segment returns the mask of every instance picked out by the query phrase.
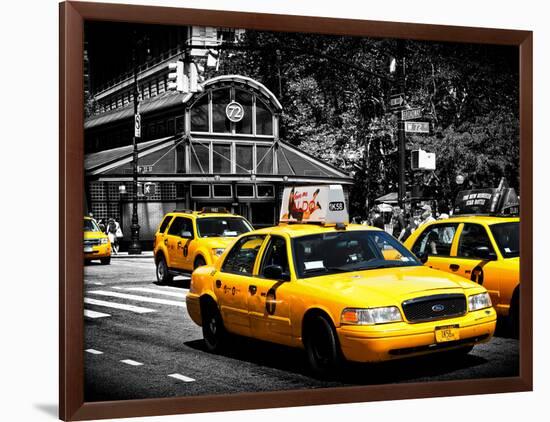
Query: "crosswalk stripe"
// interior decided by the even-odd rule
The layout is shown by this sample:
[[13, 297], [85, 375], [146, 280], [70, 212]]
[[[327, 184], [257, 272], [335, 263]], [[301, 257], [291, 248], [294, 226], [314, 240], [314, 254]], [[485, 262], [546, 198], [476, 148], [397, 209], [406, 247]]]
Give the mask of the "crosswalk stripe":
[[188, 292], [189, 290], [190, 289], [178, 287], [172, 286], [160, 285], [156, 285], [157, 288], [168, 290], [180, 291], [184, 291]]
[[86, 309], [84, 311], [84, 316], [86, 317], [95, 319], [96, 318], [110, 317], [111, 315], [95, 311]]
[[104, 353], [103, 352], [93, 349], [86, 349], [85, 352], [96, 355], [100, 355]]
[[153, 289], [152, 288], [140, 287], [114, 287], [114, 289], [142, 292], [146, 293], [150, 293], [164, 295], [174, 297], [184, 298], [188, 295], [186, 293], [180, 292], [169, 291]]
[[125, 310], [141, 314], [147, 313], [156, 312], [155, 310], [147, 308], [139, 307], [137, 306], [124, 304], [111, 302], [89, 298], [84, 298], [84, 303], [94, 305], [113, 308], [118, 309]]
[[93, 294], [113, 297], [131, 300], [153, 303], [169, 305], [182, 307], [186, 307], [185, 302], [181, 301], [175, 301], [171, 300], [148, 297], [135, 295], [116, 292], [100, 290], [93, 291], [88, 291], [87, 294]]
[[189, 377], [176, 373], [168, 375], [168, 376], [182, 381], [185, 382], [192, 382], [196, 380], [194, 379]]
[[121, 360], [120, 362], [133, 366], [141, 366], [144, 364], [130, 359], [124, 359], [126, 360]]

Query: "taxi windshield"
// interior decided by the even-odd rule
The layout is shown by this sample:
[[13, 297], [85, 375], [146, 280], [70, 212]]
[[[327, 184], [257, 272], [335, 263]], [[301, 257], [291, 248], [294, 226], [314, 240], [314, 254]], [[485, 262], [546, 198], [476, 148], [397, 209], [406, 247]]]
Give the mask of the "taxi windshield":
[[203, 238], [212, 237], [235, 237], [252, 230], [252, 228], [248, 222], [242, 218], [236, 217], [209, 217], [207, 218], [201, 218], [197, 219], [197, 227], [198, 235]]
[[501, 254], [505, 258], [519, 257], [519, 222], [510, 222], [508, 223], [500, 223], [492, 225], [490, 227]]
[[394, 238], [386, 232], [380, 231], [363, 231], [343, 231], [305, 236], [293, 239], [294, 261], [298, 278], [302, 278], [346, 272], [385, 268], [422, 265], [417, 258]]
[[84, 219], [84, 224], [83, 228], [84, 232], [99, 232], [101, 231], [97, 224], [94, 220], [90, 219]]

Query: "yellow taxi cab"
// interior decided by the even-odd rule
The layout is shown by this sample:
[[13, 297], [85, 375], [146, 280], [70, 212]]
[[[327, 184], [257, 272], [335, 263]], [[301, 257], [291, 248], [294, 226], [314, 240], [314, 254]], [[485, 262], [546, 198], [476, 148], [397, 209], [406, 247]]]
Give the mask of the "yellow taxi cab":
[[[450, 218], [429, 223], [415, 230], [403, 244], [424, 261], [426, 266], [464, 277], [473, 281], [486, 288], [498, 315], [508, 318], [508, 322], [512, 331], [517, 334], [519, 319], [519, 228], [520, 222], [519, 217], [475, 214], [454, 216]], [[495, 203], [499, 200], [492, 198], [499, 193], [489, 189], [465, 191], [458, 194], [463, 201], [477, 201], [480, 205], [484, 200]], [[458, 211], [464, 213], [488, 211], [483, 208], [472, 209], [464, 205], [458, 205]]]
[[84, 256], [85, 262], [89, 262], [92, 260], [100, 260], [101, 264], [107, 265], [110, 264], [111, 256], [111, 245], [107, 235], [101, 231], [96, 221], [89, 217], [84, 217], [84, 223], [83, 227], [84, 231], [84, 240], [83, 244], [84, 250]]
[[189, 274], [198, 267], [215, 263], [217, 259], [234, 240], [238, 236], [254, 229], [244, 217], [229, 213], [225, 208], [217, 207], [209, 207], [198, 211], [184, 210], [167, 213], [160, 224], [154, 238], [154, 255], [157, 280], [161, 283], [170, 282], [176, 274]]
[[280, 225], [243, 234], [214, 264], [197, 268], [193, 273], [186, 301], [188, 313], [194, 322], [201, 326], [207, 349], [215, 353], [228, 344], [231, 333], [305, 349], [311, 368], [319, 375], [332, 374], [343, 360], [362, 362], [382, 361], [438, 352], [468, 353], [475, 345], [490, 340], [495, 330], [496, 315], [485, 288], [464, 278], [427, 268], [408, 250], [390, 235], [376, 228], [349, 223], [342, 188], [338, 185], [284, 189]]

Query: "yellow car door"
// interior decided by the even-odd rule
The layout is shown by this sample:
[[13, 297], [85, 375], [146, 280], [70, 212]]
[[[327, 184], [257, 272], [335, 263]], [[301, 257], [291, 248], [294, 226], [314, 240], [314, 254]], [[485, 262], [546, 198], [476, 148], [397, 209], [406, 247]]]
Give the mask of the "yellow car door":
[[256, 266], [256, 260], [266, 235], [252, 235], [250, 236], [245, 236], [238, 240], [229, 252], [221, 267], [221, 271], [216, 274], [215, 286], [220, 310], [225, 327], [231, 332], [243, 335], [250, 336], [251, 332], [248, 305], [249, 287], [255, 283], [254, 270]]
[[288, 343], [291, 335], [290, 300], [293, 285], [290, 280], [289, 251], [285, 238], [280, 236], [271, 236], [268, 241], [263, 253], [257, 277], [249, 288], [248, 306], [250, 317], [252, 333], [254, 337], [270, 341]]
[[182, 244], [187, 241], [182, 238], [182, 234], [185, 234], [186, 224], [186, 218], [177, 215], [172, 221], [165, 236], [162, 239], [166, 247], [167, 253], [167, 263], [168, 267], [176, 269], [183, 269], [184, 265], [184, 259], [182, 249]]
[[459, 234], [456, 257], [452, 258], [452, 271], [457, 274], [483, 285], [489, 292], [493, 306], [499, 305], [500, 300], [500, 290], [498, 272], [499, 270], [497, 261], [498, 257], [493, 244], [484, 225], [475, 223], [464, 223], [463, 227]]
[[454, 247], [456, 235], [461, 223], [454, 223], [444, 223], [432, 224], [424, 228], [420, 227], [418, 230], [422, 230], [411, 247], [411, 251], [418, 257], [427, 254], [428, 259], [425, 265], [431, 268], [438, 269], [443, 271], [452, 272], [449, 265], [452, 265], [451, 258], [454, 253]]

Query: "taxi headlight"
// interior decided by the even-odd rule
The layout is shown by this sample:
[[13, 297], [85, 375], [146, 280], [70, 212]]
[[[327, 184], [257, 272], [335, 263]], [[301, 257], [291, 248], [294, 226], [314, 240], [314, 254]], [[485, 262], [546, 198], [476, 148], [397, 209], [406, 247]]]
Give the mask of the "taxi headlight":
[[103, 244], [101, 245], [109, 243], [109, 240], [106, 236], [105, 238], [101, 238], [100, 240], [100, 244]]
[[468, 305], [469, 311], [474, 311], [490, 307], [492, 306], [491, 300], [489, 294], [486, 292], [478, 294], [476, 294], [468, 297]]
[[225, 248], [215, 248], [211, 250], [213, 251], [214, 256], [218, 257], [222, 255], [225, 250]]
[[347, 308], [342, 311], [341, 318], [341, 324], [370, 325], [386, 323], [403, 321], [401, 313], [398, 308], [394, 306], [389, 307], [369, 308], [365, 309], [355, 308]]

